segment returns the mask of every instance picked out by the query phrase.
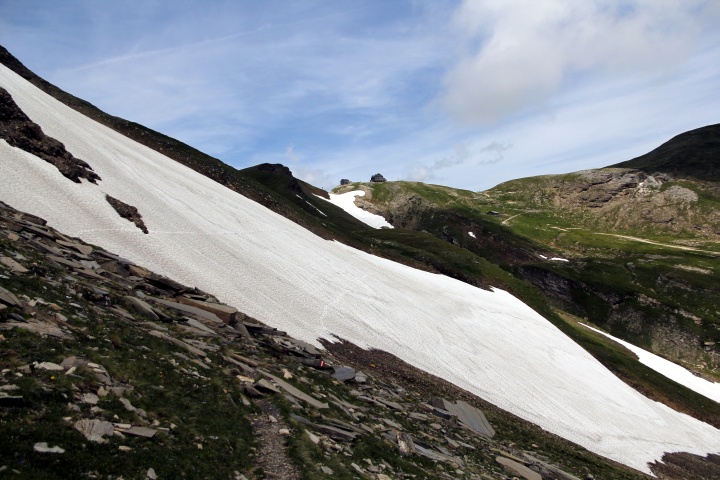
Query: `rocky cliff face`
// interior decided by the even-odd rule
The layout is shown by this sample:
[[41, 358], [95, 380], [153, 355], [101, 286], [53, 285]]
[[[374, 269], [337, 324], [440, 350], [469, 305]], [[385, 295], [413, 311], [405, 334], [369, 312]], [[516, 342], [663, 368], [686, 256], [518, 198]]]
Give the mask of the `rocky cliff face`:
[[720, 211], [716, 207], [720, 197], [720, 187], [714, 182], [675, 178], [670, 174], [659, 172], [649, 174], [639, 170], [621, 169], [601, 169], [577, 172], [573, 174], [533, 178], [534, 191], [525, 188], [522, 181], [509, 182], [492, 189], [492, 193], [501, 194], [504, 201], [521, 202], [532, 208], [551, 208], [573, 216], [578, 226], [607, 229], [614, 232], [631, 231], [665, 234], [688, 233], [715, 240], [720, 239]]

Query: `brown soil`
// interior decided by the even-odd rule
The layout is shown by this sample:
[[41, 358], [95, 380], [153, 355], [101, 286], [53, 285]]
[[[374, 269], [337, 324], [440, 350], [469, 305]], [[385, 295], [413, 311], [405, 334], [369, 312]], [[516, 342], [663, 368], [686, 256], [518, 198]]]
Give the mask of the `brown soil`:
[[650, 465], [653, 472], [659, 479], [664, 480], [668, 479], [677, 480], [720, 480], [720, 455], [715, 455], [711, 454], [706, 457], [702, 457], [688, 453], [680, 452], [682, 453], [669, 453], [664, 455], [662, 459], [663, 463], [657, 462]]

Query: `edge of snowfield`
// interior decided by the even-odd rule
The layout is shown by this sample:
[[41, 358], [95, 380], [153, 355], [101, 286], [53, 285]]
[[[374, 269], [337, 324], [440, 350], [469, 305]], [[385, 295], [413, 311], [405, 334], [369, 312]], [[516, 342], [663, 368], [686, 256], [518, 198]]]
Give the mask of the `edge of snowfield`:
[[[629, 387], [537, 313], [503, 290], [485, 291], [447, 277], [416, 270], [320, 238], [283, 217], [156, 152], [137, 143], [75, 112], [0, 65], [0, 84], [9, 91], [20, 108], [49, 135], [63, 142], [73, 155], [88, 162], [102, 178], [98, 185], [74, 183], [62, 176], [55, 167], [0, 140], [0, 199], [16, 208], [43, 217], [56, 229], [103, 247], [162, 274], [215, 294], [219, 299], [298, 338], [318, 344], [317, 339], [336, 335], [359, 345], [385, 350], [420, 368], [445, 379], [513, 413], [590, 450], [649, 474], [648, 462], [659, 460], [665, 452], [683, 451], [701, 455], [720, 452], [720, 430], [651, 400]], [[151, 233], [144, 235], [131, 223], [119, 217], [105, 199], [105, 193], [137, 207]]]
[[359, 207], [354, 203], [357, 196], [365, 196], [365, 191], [361, 190], [355, 190], [339, 194], [335, 194], [329, 193], [329, 199], [316, 195], [320, 199], [326, 201], [335, 205], [365, 224], [377, 229], [384, 227], [391, 228], [395, 227], [380, 215], [374, 214]]
[[716, 402], [720, 403], [720, 383], [709, 381], [701, 377], [697, 376], [689, 370], [681, 366], [623, 340], [613, 336], [606, 332], [585, 324], [581, 323], [579, 324], [618, 343], [637, 355], [639, 362], [658, 372], [676, 382]]

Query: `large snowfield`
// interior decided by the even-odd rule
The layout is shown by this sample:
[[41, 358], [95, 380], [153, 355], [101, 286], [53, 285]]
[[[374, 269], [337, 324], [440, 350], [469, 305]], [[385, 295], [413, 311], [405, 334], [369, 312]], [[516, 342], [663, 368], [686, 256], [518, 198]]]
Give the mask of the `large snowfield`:
[[[73, 155], [88, 162], [102, 178], [98, 185], [76, 184], [62, 176], [55, 167], [0, 140], [0, 199], [17, 209], [40, 215], [58, 230], [103, 247], [176, 280], [215, 294], [219, 299], [298, 338], [317, 344], [317, 338], [342, 337], [362, 346], [383, 349], [420, 368], [448, 380], [513, 413], [604, 456], [649, 473], [647, 463], [661, 458], [663, 452], [684, 451], [702, 455], [720, 452], [720, 430], [650, 400], [622, 382], [541, 316], [505, 291], [484, 291], [450, 278], [412, 269], [320, 238], [288, 220], [152, 150], [134, 142], [66, 107], [0, 64], [0, 84], [9, 91], [20, 107], [49, 135], [63, 142]], [[138, 208], [151, 234], [146, 235], [119, 216], [105, 200], [106, 193]]]

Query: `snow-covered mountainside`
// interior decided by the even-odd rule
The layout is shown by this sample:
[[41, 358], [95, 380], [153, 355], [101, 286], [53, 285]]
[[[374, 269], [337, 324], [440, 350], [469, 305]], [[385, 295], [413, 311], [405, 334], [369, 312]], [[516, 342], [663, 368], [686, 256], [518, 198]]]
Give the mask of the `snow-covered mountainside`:
[[[648, 473], [647, 462], [659, 459], [664, 452], [684, 451], [699, 454], [720, 452], [720, 430], [647, 399], [618, 379], [592, 357], [530, 308], [503, 290], [485, 291], [443, 276], [415, 270], [315, 236], [299, 226], [154, 151], [136, 143], [70, 109], [45, 94], [9, 70], [0, 65], [0, 85], [8, 90], [20, 108], [50, 136], [62, 141], [71, 154], [89, 163], [102, 180], [95, 184], [71, 182], [49, 163], [0, 141], [0, 200], [47, 219], [52, 226], [118, 253], [157, 272], [215, 294], [220, 300], [310, 343], [336, 335], [357, 344], [385, 350], [418, 367], [443, 378], [588, 449]], [[150, 233], [146, 235], [116, 213], [106, 200], [106, 194], [137, 207]]]

